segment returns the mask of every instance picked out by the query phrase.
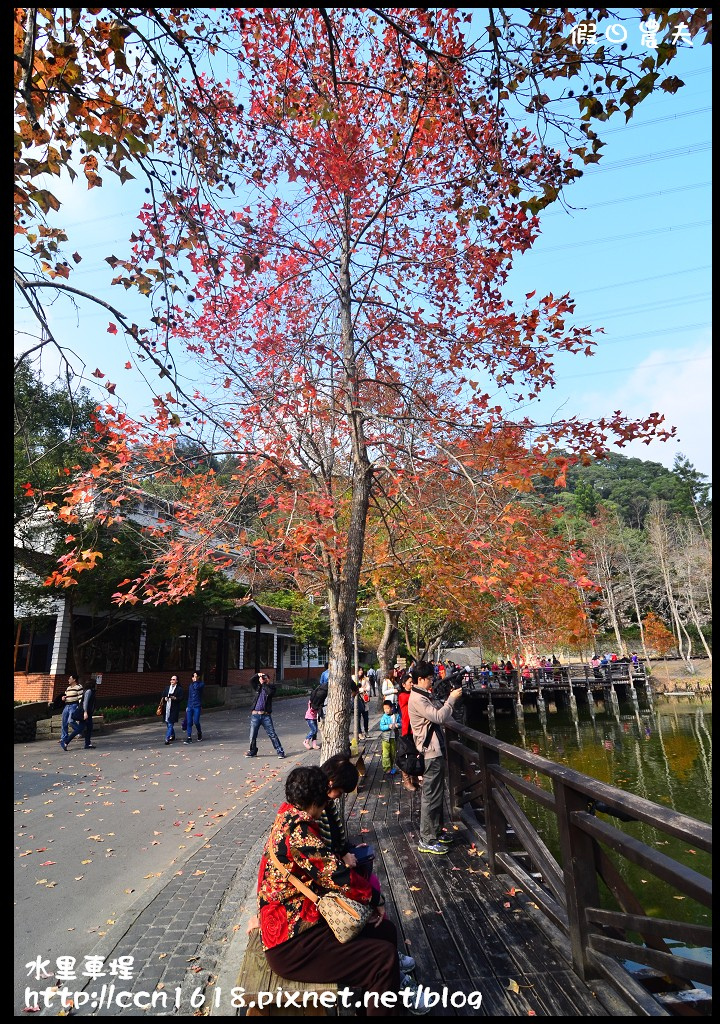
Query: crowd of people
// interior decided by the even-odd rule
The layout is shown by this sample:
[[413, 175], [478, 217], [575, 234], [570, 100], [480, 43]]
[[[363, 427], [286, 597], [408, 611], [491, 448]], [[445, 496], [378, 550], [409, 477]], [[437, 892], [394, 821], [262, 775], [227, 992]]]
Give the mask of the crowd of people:
[[[279, 808], [267, 839], [258, 874], [257, 913], [251, 925], [258, 928], [268, 965], [278, 976], [308, 982], [335, 981], [363, 994], [368, 1016], [391, 1016], [398, 1011], [379, 998], [384, 992], [410, 993], [411, 1014], [425, 1014], [431, 1007], [414, 980], [415, 960], [398, 947], [398, 929], [386, 916], [381, 885], [373, 869], [373, 846], [352, 840], [347, 833], [342, 800], [358, 787], [359, 771], [348, 752], [329, 758], [322, 765], [294, 767], [285, 779], [285, 802]], [[444, 820], [445, 745], [443, 725], [451, 718], [463, 692], [464, 671], [455, 666], [413, 663], [406, 669], [395, 671], [381, 680], [363, 671], [353, 680], [351, 702], [356, 702], [364, 736], [369, 734], [369, 706], [372, 695], [382, 698], [382, 713], [377, 724], [381, 742], [383, 774], [390, 779], [398, 773], [398, 743], [409, 744], [423, 759], [422, 773], [400, 770], [403, 787], [420, 795], [419, 853], [438, 856], [447, 855], [453, 840]], [[181, 718], [186, 744], [203, 738], [201, 717], [204, 683], [195, 671], [185, 693], [177, 673], [172, 674], [157, 707], [166, 746], [176, 741], [175, 728]], [[247, 757], [257, 757], [259, 732], [263, 729], [280, 759], [286, 756], [273, 722], [273, 700], [277, 687], [265, 671], [253, 676]], [[61, 745], [64, 751], [82, 733], [91, 748], [95, 679], [82, 686], [72, 674], [65, 691]], [[334, 892], [369, 907], [370, 919], [351, 942], [341, 943], [317, 907], [317, 898]], [[307, 750], [320, 749], [318, 726], [327, 710], [328, 666], [309, 697], [304, 715], [307, 731], [303, 745]]]
[[[398, 931], [386, 915], [381, 884], [374, 870], [374, 847], [348, 837], [342, 800], [358, 788], [359, 770], [348, 752], [330, 758], [320, 765], [297, 766], [286, 776], [285, 795], [268, 835], [258, 872], [257, 909], [249, 928], [257, 928], [268, 965], [280, 977], [306, 982], [338, 982], [364, 996], [368, 1016], [391, 1016], [398, 1011], [380, 999], [384, 992], [410, 992], [411, 1014], [424, 1014], [431, 1008], [413, 977], [415, 960], [398, 948]], [[511, 661], [484, 663], [474, 669], [448, 660], [437, 664], [423, 661], [397, 668], [380, 680], [376, 671], [359, 670], [351, 685], [351, 709], [359, 714], [360, 734], [368, 736], [370, 697], [381, 696], [383, 709], [378, 722], [383, 774], [390, 779], [400, 772], [403, 788], [420, 795], [418, 853], [446, 857], [454, 839], [444, 820], [446, 769], [445, 724], [457, 714], [463, 691], [477, 686], [512, 685], [518, 678], [518, 671]], [[61, 748], [65, 751], [77, 736], [84, 735], [86, 748], [92, 748], [92, 717], [95, 701], [95, 679], [81, 686], [76, 676], [70, 674], [63, 700]], [[253, 675], [247, 757], [257, 757], [259, 729], [263, 728], [280, 759], [286, 756], [273, 722], [272, 706], [277, 687], [266, 672]], [[318, 907], [318, 897], [335, 893], [368, 907], [369, 918], [359, 934], [346, 943], [340, 941]], [[305, 708], [306, 735], [303, 744], [306, 750], [321, 749], [319, 728], [327, 710], [329, 673], [327, 664]], [[157, 712], [163, 722], [165, 745], [173, 743], [185, 696], [177, 674], [173, 674], [161, 697]], [[201, 715], [204, 684], [196, 670], [191, 676], [182, 726], [188, 743], [202, 740]], [[556, 671], [560, 663], [554, 656], [519, 665], [519, 676], [523, 684]], [[593, 656], [592, 669], [602, 671], [617, 658]]]

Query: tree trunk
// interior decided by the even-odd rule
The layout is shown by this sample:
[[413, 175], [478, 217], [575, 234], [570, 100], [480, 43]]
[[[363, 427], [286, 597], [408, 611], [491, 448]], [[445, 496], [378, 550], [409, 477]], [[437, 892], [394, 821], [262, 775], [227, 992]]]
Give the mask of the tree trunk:
[[386, 676], [391, 676], [399, 648], [400, 633], [398, 627], [401, 611], [395, 608], [388, 608], [382, 599], [381, 595], [377, 594], [384, 616], [384, 628], [383, 635], [377, 649], [377, 657], [379, 662], [377, 696], [379, 709], [382, 707], [382, 682]]
[[357, 596], [364, 549], [372, 476], [372, 468], [368, 455], [360, 406], [353, 327], [350, 273], [350, 203], [346, 197], [344, 205], [345, 216], [338, 273], [338, 292], [340, 312], [342, 364], [342, 393], [351, 446], [351, 489], [350, 510], [345, 553], [339, 575], [331, 574], [328, 597], [330, 633], [329, 688], [323, 746], [323, 761], [337, 753], [350, 753], [350, 687], [353, 659], [353, 642], [357, 609]]
[[[689, 674], [694, 674], [694, 668], [691, 661], [692, 642], [681, 620], [675, 594], [673, 577], [670, 558], [672, 549], [670, 529], [664, 509], [658, 502], [654, 502], [647, 520], [648, 534], [656, 555], [665, 590], [679, 654], [684, 663]], [[683, 650], [683, 634], [687, 642], [687, 652]]]

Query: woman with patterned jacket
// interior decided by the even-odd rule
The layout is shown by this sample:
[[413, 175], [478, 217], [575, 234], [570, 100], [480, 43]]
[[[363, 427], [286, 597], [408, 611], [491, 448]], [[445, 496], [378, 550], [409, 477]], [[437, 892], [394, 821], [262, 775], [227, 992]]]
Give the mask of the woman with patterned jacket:
[[[323, 844], [317, 823], [328, 802], [328, 778], [319, 766], [293, 768], [286, 781], [286, 802], [280, 805], [261, 860], [258, 877], [258, 913], [262, 944], [270, 968], [281, 977], [310, 982], [334, 981], [366, 993], [398, 992], [401, 980], [397, 951], [397, 932], [394, 924], [385, 918], [382, 898], [366, 879], [344, 864]], [[315, 904], [296, 888], [273, 864], [268, 855], [270, 849], [281, 864], [321, 895], [334, 891], [375, 907], [375, 912], [362, 932], [347, 944], [341, 944], [319, 913]], [[397, 1014], [397, 1007], [386, 1007], [370, 995], [367, 1016], [391, 1016]]]

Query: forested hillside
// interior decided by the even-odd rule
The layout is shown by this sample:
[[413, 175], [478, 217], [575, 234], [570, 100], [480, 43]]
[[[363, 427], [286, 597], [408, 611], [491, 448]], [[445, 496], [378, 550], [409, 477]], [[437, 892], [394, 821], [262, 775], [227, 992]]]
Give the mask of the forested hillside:
[[588, 557], [588, 575], [600, 588], [599, 599], [589, 607], [597, 639], [622, 652], [649, 643], [643, 624], [650, 612], [657, 616], [668, 634], [654, 637], [653, 650], [660, 644], [669, 652], [677, 652], [690, 668], [692, 655], [711, 656], [711, 482], [679, 453], [671, 471], [658, 463], [612, 454], [606, 460], [568, 469], [566, 490], [558, 490], [538, 482], [538, 490], [550, 503], [562, 505], [565, 510], [558, 527], [579, 544]]

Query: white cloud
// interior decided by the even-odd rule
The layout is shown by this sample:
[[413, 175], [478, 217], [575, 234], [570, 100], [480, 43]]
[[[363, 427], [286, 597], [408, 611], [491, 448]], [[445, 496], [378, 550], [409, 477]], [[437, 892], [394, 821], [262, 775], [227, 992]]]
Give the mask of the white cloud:
[[601, 415], [617, 408], [630, 417], [639, 418], [656, 411], [664, 415], [666, 424], [677, 427], [677, 436], [668, 442], [654, 441], [647, 445], [640, 441], [632, 441], [619, 451], [622, 455], [657, 462], [671, 469], [677, 453], [682, 453], [698, 470], [712, 480], [712, 438], [711, 393], [712, 351], [709, 339], [702, 339], [694, 345], [681, 348], [656, 350], [630, 371], [621, 385], [601, 393], [597, 391], [576, 397], [587, 410], [586, 415]]

